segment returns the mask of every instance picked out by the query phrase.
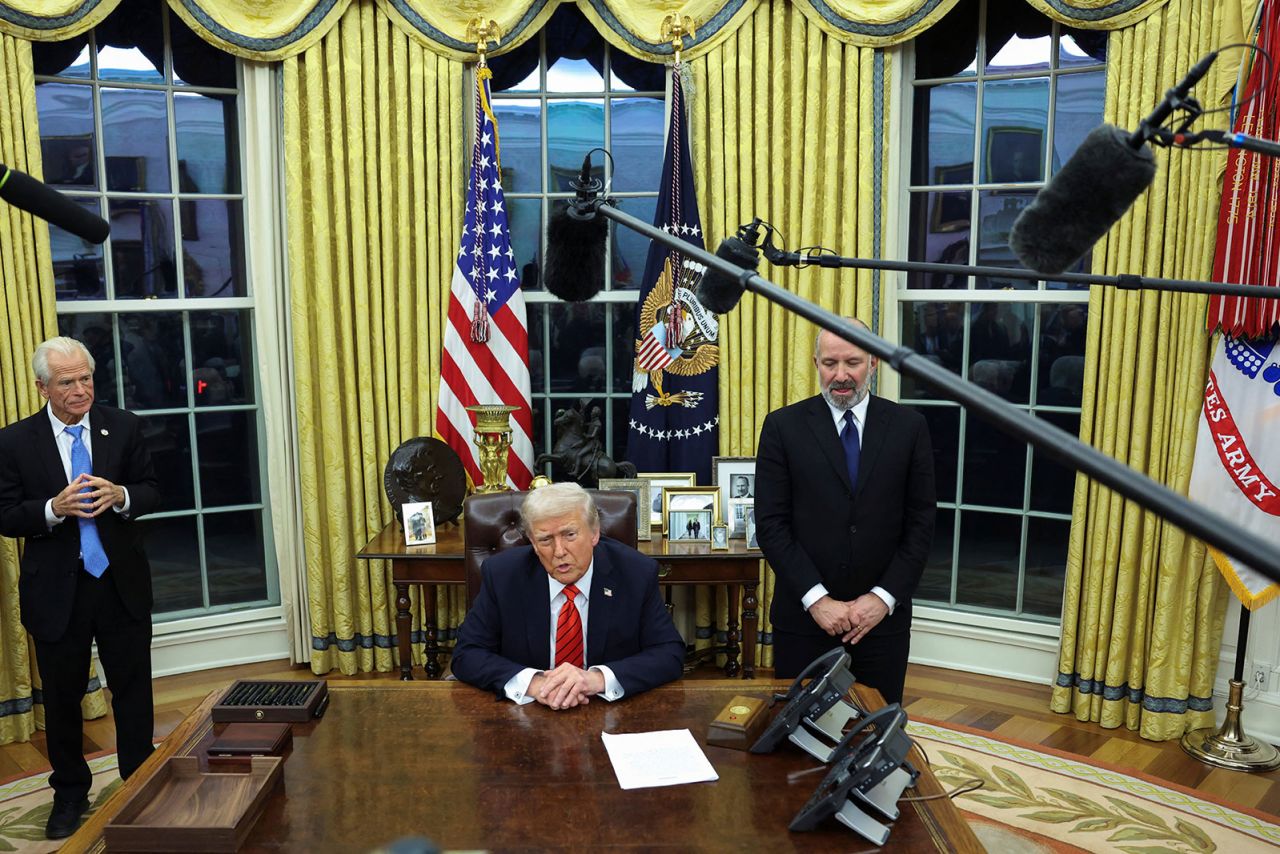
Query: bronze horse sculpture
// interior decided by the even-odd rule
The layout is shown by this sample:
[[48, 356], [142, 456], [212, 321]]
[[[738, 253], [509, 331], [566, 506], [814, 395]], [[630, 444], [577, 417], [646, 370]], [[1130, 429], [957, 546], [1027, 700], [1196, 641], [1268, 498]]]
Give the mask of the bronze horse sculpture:
[[627, 462], [616, 462], [605, 453], [601, 438], [602, 426], [600, 406], [593, 406], [588, 420], [581, 410], [575, 407], [559, 410], [553, 423], [555, 439], [552, 453], [538, 455], [534, 467], [540, 469], [547, 462], [552, 463], [552, 479], [557, 482], [574, 481], [586, 488], [596, 488], [601, 478], [635, 478], [637, 470], [634, 464]]

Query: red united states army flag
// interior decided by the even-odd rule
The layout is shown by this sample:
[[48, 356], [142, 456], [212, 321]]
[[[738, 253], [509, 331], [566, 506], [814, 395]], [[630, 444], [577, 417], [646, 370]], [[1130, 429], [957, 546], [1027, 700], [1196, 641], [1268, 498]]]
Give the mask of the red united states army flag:
[[[1280, 345], [1280, 337], [1248, 341], [1223, 335], [1218, 342], [1205, 390], [1189, 494], [1195, 501], [1210, 506], [1263, 538], [1280, 542]], [[1250, 567], [1209, 546], [1209, 551], [1239, 600], [1252, 611], [1280, 595], [1280, 586]]]

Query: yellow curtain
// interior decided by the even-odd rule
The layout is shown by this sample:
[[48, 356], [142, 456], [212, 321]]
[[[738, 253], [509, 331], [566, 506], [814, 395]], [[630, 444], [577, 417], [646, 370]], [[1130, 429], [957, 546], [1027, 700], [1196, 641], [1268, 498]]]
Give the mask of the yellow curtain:
[[[9, 425], [39, 410], [43, 403], [33, 383], [29, 360], [37, 344], [57, 333], [48, 225], [5, 203], [0, 203], [0, 330], [0, 424]], [[43, 705], [36, 702], [39, 685], [34, 649], [20, 621], [18, 587], [20, 554], [16, 540], [0, 537], [0, 744], [27, 740], [36, 729], [43, 728]], [[42, 175], [31, 46], [27, 41], [0, 34], [0, 78], [8, 83], [0, 88], [0, 162], [38, 177]], [[81, 709], [87, 718], [105, 716], [106, 706], [98, 680], [91, 670], [88, 679], [94, 690], [87, 693]]]
[[[1213, 723], [1212, 691], [1224, 616], [1225, 588], [1203, 545], [1147, 511], [1084, 478], [1077, 479], [1065, 588], [1059, 670], [1051, 708], [1111, 727], [1123, 725], [1151, 739], [1168, 739]], [[1204, 296], [1094, 289], [1091, 298], [1081, 438], [1134, 468], [1185, 494], [1189, 481], [1208, 357]], [[1225, 155], [1221, 152], [1161, 153], [1156, 182], [1094, 253], [1094, 268], [1100, 272], [1208, 279], [1211, 273]], [[1207, 52], [1230, 42], [1248, 41], [1242, 22], [1251, 20], [1253, 3], [1208, 3], [1176, 0], [1136, 26], [1113, 33], [1109, 41], [1106, 121], [1135, 128], [1157, 96]], [[1225, 103], [1239, 66], [1220, 60], [1199, 92], [1207, 107]]]
[[[708, 242], [712, 246], [756, 215], [778, 226], [791, 246], [839, 246], [860, 257], [883, 257], [890, 92], [894, 91], [895, 54], [850, 46], [830, 37], [786, 0], [763, 3], [724, 44], [691, 63], [692, 84], [687, 91], [695, 181]], [[720, 318], [720, 453], [753, 456], [759, 429], [767, 412], [817, 392], [811, 352], [817, 327], [753, 295], [746, 295], [736, 310]], [[770, 269], [770, 277], [783, 287], [840, 314], [860, 316], [878, 332], [878, 275], [873, 272]], [[770, 667], [768, 605], [773, 593], [773, 577], [762, 562], [759, 611], [763, 635], [756, 661]]]
[[[306, 571], [314, 672], [387, 670], [392, 667], [394, 596], [386, 564], [355, 561], [353, 554], [391, 519], [382, 484], [383, 464], [402, 440], [432, 433], [442, 344], [441, 329], [463, 213], [465, 109], [462, 64], [438, 57], [407, 38], [372, 4], [354, 4], [321, 42], [283, 64], [289, 273]], [[458, 600], [444, 596], [438, 623], [447, 630], [458, 622]]]

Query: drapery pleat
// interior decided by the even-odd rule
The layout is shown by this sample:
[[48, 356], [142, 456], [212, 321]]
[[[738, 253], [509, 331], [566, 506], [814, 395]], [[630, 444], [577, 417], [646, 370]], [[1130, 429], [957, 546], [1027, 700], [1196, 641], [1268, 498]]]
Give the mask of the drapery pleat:
[[[696, 33], [684, 40], [684, 57], [690, 60], [717, 48], [771, 0], [686, 0], [678, 5], [647, 0], [495, 0], [485, 3], [442, 3], [435, 0], [254, 0], [167, 0], [170, 7], [202, 38], [235, 55], [260, 61], [280, 60], [301, 54], [327, 35], [353, 4], [376, 3], [388, 20], [428, 50], [454, 60], [475, 59], [475, 45], [467, 27], [475, 17], [495, 21], [502, 36], [495, 54], [510, 50], [535, 35], [560, 3], [575, 2], [610, 43], [623, 52], [657, 63], [673, 56], [673, 46], [663, 33], [663, 20], [674, 14], [690, 17]], [[885, 47], [906, 42], [938, 22], [959, 0], [787, 0], [824, 34], [840, 43], [864, 47]], [[0, 0], [0, 32], [32, 40], [62, 40], [86, 32], [113, 11], [122, 0]], [[1133, 25], [1163, 6], [1169, 0], [1025, 0], [1050, 17], [1073, 27], [1111, 29]]]
[[[1224, 616], [1225, 588], [1202, 543], [1084, 477], [1077, 479], [1065, 585], [1059, 670], [1051, 707], [1109, 727], [1125, 726], [1153, 739], [1179, 738], [1186, 730], [1212, 725], [1212, 691]], [[1081, 439], [1185, 495], [1189, 482], [1208, 358], [1208, 336], [1204, 331], [1205, 296], [1095, 288], [1091, 294]], [[1094, 253], [1094, 269], [1099, 271], [1208, 280], [1211, 273], [1225, 155], [1221, 152], [1160, 152], [1155, 183]], [[1130, 128], [1151, 110], [1152, 94], [1170, 87], [1200, 56], [1224, 44], [1246, 40], [1242, 22], [1252, 18], [1252, 9], [1237, 3], [1210, 4], [1176, 0], [1138, 25], [1112, 33], [1108, 52], [1106, 120]], [[1239, 66], [1220, 60], [1199, 93], [1207, 107], [1226, 103]]]
[[[393, 666], [394, 593], [386, 563], [356, 561], [354, 553], [392, 518], [382, 487], [384, 462], [404, 439], [431, 434], [442, 343], [441, 329], [463, 214], [463, 65], [434, 55], [408, 38], [373, 4], [352, 5], [325, 39], [283, 65], [287, 231], [299, 457], [314, 672], [388, 670]], [[461, 620], [461, 594], [442, 597], [438, 622], [447, 632]]]
[[[778, 227], [790, 246], [825, 245], [864, 257], [883, 257], [890, 109], [897, 59], [893, 53], [847, 45], [831, 37], [785, 0], [762, 3], [725, 43], [691, 63], [692, 81], [687, 91], [695, 181], [709, 246], [758, 215]], [[721, 454], [754, 456], [759, 429], [767, 412], [817, 392], [812, 356], [815, 326], [756, 296], [746, 295], [736, 310], [720, 317]], [[857, 315], [878, 331], [876, 301], [880, 278], [873, 272], [775, 268], [768, 275], [781, 286], [842, 315]], [[772, 666], [768, 604], [773, 594], [773, 574], [761, 565], [759, 610], [763, 635], [756, 661]], [[719, 625], [725, 625], [721, 603]]]
[[[47, 225], [5, 202], [0, 205], [0, 424], [11, 424], [39, 410], [43, 402], [33, 383], [29, 359], [40, 342], [57, 333], [52, 264]], [[34, 651], [20, 620], [18, 586], [20, 553], [16, 539], [0, 538], [0, 744], [28, 740], [32, 733], [43, 728], [43, 705], [39, 701], [39, 682]], [[0, 87], [0, 163], [38, 177], [43, 175], [40, 149], [31, 44], [24, 40], [0, 34], [0, 78], [9, 83]], [[94, 689], [87, 693], [81, 707], [86, 718], [105, 716], [106, 706], [100, 685], [92, 671], [85, 678]]]

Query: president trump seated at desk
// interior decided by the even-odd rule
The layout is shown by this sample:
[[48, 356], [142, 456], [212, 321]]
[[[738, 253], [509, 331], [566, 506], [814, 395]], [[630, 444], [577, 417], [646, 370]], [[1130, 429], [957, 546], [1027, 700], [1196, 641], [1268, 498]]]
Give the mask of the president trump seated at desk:
[[659, 594], [656, 561], [600, 533], [599, 513], [589, 493], [574, 483], [559, 483], [530, 492], [521, 508], [521, 528], [532, 544], [510, 549], [487, 559], [483, 565], [481, 589], [459, 630], [451, 667], [457, 679], [522, 704], [536, 701], [557, 710], [575, 707], [596, 696], [612, 701], [634, 695], [680, 677], [685, 647]]

